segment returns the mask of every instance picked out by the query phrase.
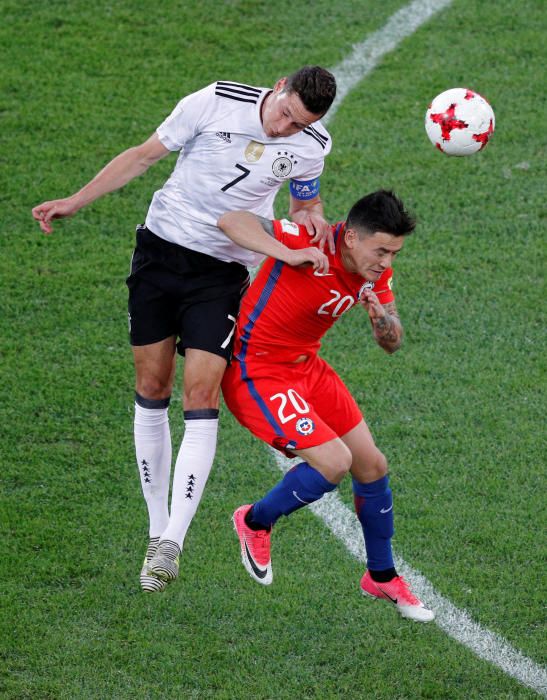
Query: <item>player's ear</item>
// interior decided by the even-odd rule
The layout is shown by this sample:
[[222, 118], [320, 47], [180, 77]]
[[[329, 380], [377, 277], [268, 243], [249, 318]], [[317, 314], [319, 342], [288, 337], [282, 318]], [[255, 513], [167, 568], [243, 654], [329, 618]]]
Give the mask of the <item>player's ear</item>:
[[283, 78], [278, 79], [274, 86], [274, 92], [278, 93], [282, 91], [285, 87], [287, 82], [287, 77], [283, 77]]
[[353, 248], [358, 237], [356, 231], [351, 228], [345, 230], [344, 234], [344, 238], [347, 248]]

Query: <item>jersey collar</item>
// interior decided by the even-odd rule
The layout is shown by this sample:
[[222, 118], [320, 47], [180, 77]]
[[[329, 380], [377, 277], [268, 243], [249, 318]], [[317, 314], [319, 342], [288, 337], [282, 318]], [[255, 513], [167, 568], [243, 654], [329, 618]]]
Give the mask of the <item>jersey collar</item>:
[[258, 102], [257, 104], [258, 110], [258, 115], [261, 126], [263, 130], [262, 121], [262, 113], [263, 107], [268, 96], [272, 94], [274, 90], [271, 90], [265, 89], [261, 98]]
[[334, 236], [334, 240], [335, 248], [338, 252], [340, 249], [340, 245], [339, 247], [338, 242], [343, 234], [343, 233], [345, 229], [345, 222], [340, 222], [336, 224], [335, 225]]
[[334, 231], [333, 240], [334, 238], [335, 252], [334, 257], [342, 266], [341, 254], [341, 250], [342, 246], [341, 242], [345, 231], [345, 220], [334, 225]]

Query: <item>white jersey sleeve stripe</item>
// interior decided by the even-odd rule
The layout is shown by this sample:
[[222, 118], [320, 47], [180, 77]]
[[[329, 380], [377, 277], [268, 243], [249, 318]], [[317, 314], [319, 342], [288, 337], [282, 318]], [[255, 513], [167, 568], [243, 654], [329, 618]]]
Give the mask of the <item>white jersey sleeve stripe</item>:
[[237, 88], [242, 89], [255, 94], [260, 95], [263, 89], [253, 87], [243, 84], [233, 82], [223, 81], [217, 81], [217, 87], [232, 88]]
[[325, 144], [328, 139], [327, 135], [322, 134], [316, 129], [311, 125], [307, 128], [320, 139], [324, 141], [325, 142]]
[[228, 98], [235, 100], [256, 104], [260, 96], [254, 96], [248, 93], [237, 90], [230, 88], [218, 88], [214, 91], [217, 96]]
[[326, 137], [318, 132], [312, 127], [308, 127], [302, 131], [308, 135], [315, 139], [322, 147], [324, 149], [328, 141], [328, 137]]

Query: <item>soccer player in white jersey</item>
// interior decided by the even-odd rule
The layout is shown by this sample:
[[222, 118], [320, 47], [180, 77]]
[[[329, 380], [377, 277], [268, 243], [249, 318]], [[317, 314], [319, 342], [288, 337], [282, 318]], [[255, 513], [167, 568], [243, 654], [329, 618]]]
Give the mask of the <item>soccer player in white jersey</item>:
[[[137, 462], [149, 517], [149, 541], [140, 578], [143, 591], [158, 592], [177, 577], [184, 538], [202, 496], [216, 450], [221, 379], [229, 359], [240, 297], [248, 285], [247, 265], [257, 265], [264, 257], [235, 245], [217, 228], [216, 222], [225, 211], [246, 210], [273, 219], [273, 201], [283, 182], [290, 181], [289, 216], [310, 231], [310, 242], [326, 242], [333, 251], [332, 232], [324, 218], [318, 182], [331, 146], [330, 136], [319, 121], [331, 105], [337, 91], [334, 77], [324, 68], [307, 66], [276, 82], [273, 90], [222, 80], [184, 98], [147, 141], [119, 154], [79, 191], [66, 198], [44, 202], [31, 210], [43, 233], [52, 233], [52, 220], [72, 215], [104, 194], [120, 188], [174, 150], [180, 152], [174, 169], [164, 186], [154, 194], [144, 225], [137, 227], [137, 239], [128, 281], [130, 333], [136, 376], [134, 432]], [[185, 433], [175, 464], [170, 509], [168, 501], [172, 452], [168, 415], [177, 351], [185, 356], [183, 398]]]

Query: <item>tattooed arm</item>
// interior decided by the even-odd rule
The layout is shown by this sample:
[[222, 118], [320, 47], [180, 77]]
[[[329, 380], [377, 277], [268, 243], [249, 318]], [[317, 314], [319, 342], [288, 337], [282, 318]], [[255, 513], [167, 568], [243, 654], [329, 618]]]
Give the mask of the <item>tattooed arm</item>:
[[319, 248], [311, 246], [307, 248], [291, 249], [276, 239], [274, 233], [273, 222], [246, 211], [234, 211], [223, 214], [217, 222], [218, 227], [235, 243], [243, 248], [276, 258], [292, 266], [298, 266], [304, 264], [311, 264], [313, 268], [323, 274], [328, 271], [328, 258]]
[[371, 322], [374, 336], [377, 343], [387, 352], [391, 354], [397, 350], [401, 345], [403, 334], [403, 328], [394, 302], [382, 305], [375, 294], [370, 290], [365, 290], [361, 299], [361, 303], [367, 311]]

